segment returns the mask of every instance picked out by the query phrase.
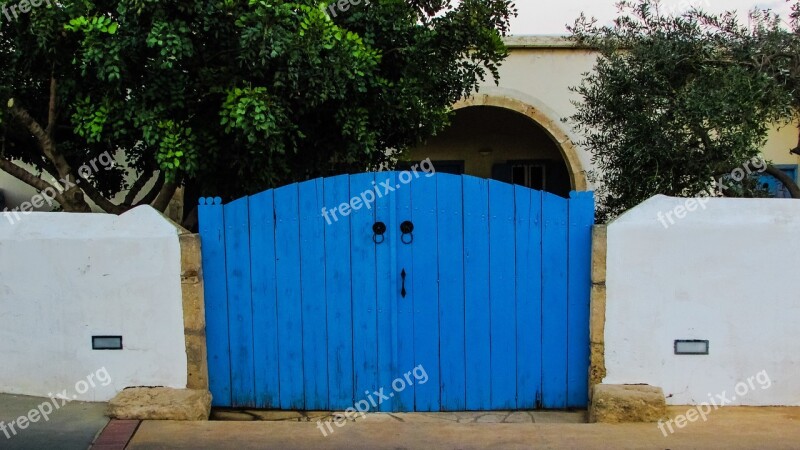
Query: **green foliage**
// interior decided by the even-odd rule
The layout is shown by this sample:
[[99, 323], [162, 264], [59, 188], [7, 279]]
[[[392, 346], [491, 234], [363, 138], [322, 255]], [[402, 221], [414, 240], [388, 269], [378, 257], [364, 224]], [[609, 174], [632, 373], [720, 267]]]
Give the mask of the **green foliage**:
[[[121, 149], [129, 166], [148, 175], [154, 169], [164, 170], [170, 180], [194, 183], [200, 192], [230, 198], [293, 181], [376, 165], [391, 155], [423, 141], [446, 126], [451, 104], [474, 91], [486, 77], [498, 78], [498, 66], [507, 54], [501, 40], [514, 9], [510, 0], [463, 0], [455, 6], [444, 0], [371, 0], [330, 17], [326, 11], [329, 3], [317, 0], [250, 0], [131, 0], [125, 1], [83, 0], [60, 2], [52, 8], [38, 8], [14, 22], [0, 24], [0, 104], [13, 97], [41, 123], [47, 123], [50, 77], [57, 79], [59, 121], [56, 134], [57, 147], [75, 167], [105, 151]], [[42, 169], [53, 170], [30, 135], [4, 111], [0, 115], [2, 157], [24, 161]], [[127, 188], [121, 169], [102, 173], [95, 182], [108, 195]]]
[[[606, 221], [654, 195], [693, 196], [708, 190], [714, 181], [759, 154], [771, 123], [790, 121], [797, 110], [791, 96], [797, 95], [797, 77], [781, 81], [775, 74], [785, 73], [788, 62], [774, 56], [787, 45], [796, 45], [796, 35], [781, 28], [779, 19], [767, 13], [754, 14], [750, 27], [740, 25], [733, 13], [714, 17], [696, 9], [679, 16], [666, 16], [659, 13], [661, 5], [655, 0], [621, 3], [621, 14], [613, 26], [600, 27], [582, 16], [571, 30], [575, 41], [600, 50], [594, 69], [574, 91], [582, 98], [576, 104], [577, 112], [571, 119], [586, 138], [582, 144], [591, 151], [598, 171], [591, 176], [600, 186], [600, 218]], [[730, 190], [729, 195], [761, 195], [749, 180]]]

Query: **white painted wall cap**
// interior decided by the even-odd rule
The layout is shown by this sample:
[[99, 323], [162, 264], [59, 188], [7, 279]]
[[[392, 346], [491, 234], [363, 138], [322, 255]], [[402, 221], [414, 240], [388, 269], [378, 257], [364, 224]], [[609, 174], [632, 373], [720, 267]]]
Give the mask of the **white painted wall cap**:
[[148, 205], [144, 205], [135, 208], [119, 216], [110, 214], [96, 213], [32, 212], [27, 214], [8, 212], [0, 213], [0, 240], [53, 239], [88, 239], [157, 237], [162, 236], [175, 236], [180, 232], [174, 224]]
[[[720, 198], [716, 197], [681, 198], [656, 195], [618, 217], [609, 224], [610, 227], [625, 225], [649, 225], [655, 227], [664, 227], [659, 218], [659, 213], [663, 216], [671, 212], [675, 226], [694, 224], [712, 224], [719, 227], [728, 224], [737, 226], [763, 224], [800, 226], [800, 201], [789, 199]], [[676, 217], [676, 211], [679, 207], [687, 210], [683, 217]], [[695, 211], [687, 211], [689, 206]]]

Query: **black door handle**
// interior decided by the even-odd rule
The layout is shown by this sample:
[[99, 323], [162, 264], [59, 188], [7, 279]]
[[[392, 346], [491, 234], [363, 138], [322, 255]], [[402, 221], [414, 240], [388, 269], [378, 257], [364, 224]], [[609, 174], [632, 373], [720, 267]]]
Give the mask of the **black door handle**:
[[407, 290], [406, 292], [405, 286], [406, 272], [404, 268], [401, 273], [402, 284], [401, 295], [404, 299], [406, 296]]
[[401, 241], [407, 245], [412, 243], [414, 238], [413, 234], [414, 226], [413, 222], [409, 221], [405, 221], [400, 225], [401, 235]]
[[[382, 244], [385, 240], [385, 235], [387, 228], [384, 223], [379, 221], [374, 224], [372, 228], [373, 232], [373, 241], [377, 244]], [[377, 238], [380, 237], [380, 240]]]

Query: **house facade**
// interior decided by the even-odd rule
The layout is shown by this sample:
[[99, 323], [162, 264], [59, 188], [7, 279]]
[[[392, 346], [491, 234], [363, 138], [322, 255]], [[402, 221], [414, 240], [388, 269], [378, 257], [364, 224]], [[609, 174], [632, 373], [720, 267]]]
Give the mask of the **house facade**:
[[[500, 69], [500, 85], [486, 83], [476, 95], [455, 105], [456, 113], [450, 128], [411, 152], [411, 160], [431, 159], [439, 171], [461, 173], [515, 183], [565, 196], [572, 190], [587, 190], [593, 188], [587, 173], [594, 169], [590, 153], [578, 144], [583, 138], [573, 130], [573, 125], [564, 121], [576, 112], [573, 103], [581, 98], [569, 88], [580, 85], [584, 74], [591, 71], [597, 56], [596, 52], [559, 37], [531, 36], [507, 37], [510, 54]], [[790, 126], [772, 128], [764, 152], [764, 157], [797, 179], [800, 157], [788, 151], [797, 146], [797, 128]], [[789, 196], [776, 181], [765, 177], [775, 196]]]

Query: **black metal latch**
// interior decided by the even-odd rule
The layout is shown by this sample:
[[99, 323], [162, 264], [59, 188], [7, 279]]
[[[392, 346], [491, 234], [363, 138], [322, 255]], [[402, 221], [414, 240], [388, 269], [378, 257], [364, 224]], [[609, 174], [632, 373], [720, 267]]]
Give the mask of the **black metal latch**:
[[405, 286], [406, 272], [404, 268], [401, 273], [402, 285], [401, 291], [401, 295], [404, 299], [406, 296], [407, 292]]

